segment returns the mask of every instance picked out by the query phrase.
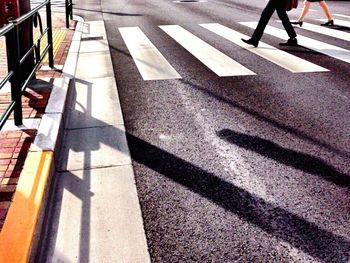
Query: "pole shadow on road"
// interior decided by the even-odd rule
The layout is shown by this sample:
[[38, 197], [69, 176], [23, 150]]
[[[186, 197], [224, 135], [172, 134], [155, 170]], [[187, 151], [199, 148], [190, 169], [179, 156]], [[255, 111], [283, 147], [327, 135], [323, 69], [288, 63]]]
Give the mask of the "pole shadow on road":
[[324, 161], [319, 158], [300, 152], [284, 148], [273, 142], [262, 138], [241, 133], [227, 129], [216, 132], [218, 136], [226, 141], [269, 158], [286, 165], [295, 168], [304, 172], [316, 175], [339, 186], [350, 188], [350, 177], [338, 171], [333, 167], [329, 165]]

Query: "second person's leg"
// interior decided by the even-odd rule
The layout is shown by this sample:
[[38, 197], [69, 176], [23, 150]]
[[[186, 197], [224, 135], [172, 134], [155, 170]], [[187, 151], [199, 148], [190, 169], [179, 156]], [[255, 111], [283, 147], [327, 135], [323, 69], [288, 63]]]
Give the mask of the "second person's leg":
[[311, 3], [306, 0], [304, 1], [304, 5], [301, 13], [297, 21], [299, 22], [303, 22], [305, 17], [307, 14], [309, 10], [310, 6]]
[[322, 25], [333, 25], [334, 23], [330, 12], [328, 6], [325, 1], [320, 1], [319, 4], [323, 10], [328, 20], [329, 21]]

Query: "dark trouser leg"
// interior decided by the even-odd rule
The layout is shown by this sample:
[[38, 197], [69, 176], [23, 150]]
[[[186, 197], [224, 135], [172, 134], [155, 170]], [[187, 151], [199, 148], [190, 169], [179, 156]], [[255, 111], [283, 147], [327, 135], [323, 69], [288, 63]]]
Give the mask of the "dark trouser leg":
[[252, 38], [254, 41], [258, 41], [260, 40], [262, 36], [266, 26], [272, 15], [276, 9], [277, 2], [280, 2], [278, 1], [285, 2], [281, 0], [270, 0], [267, 4], [262, 13], [260, 19], [256, 28], [252, 36]]
[[297, 36], [295, 31], [293, 27], [290, 22], [289, 18], [286, 12], [285, 7], [284, 1], [281, 0], [276, 8], [277, 13], [282, 22], [283, 25], [289, 37], [290, 38], [294, 38]]

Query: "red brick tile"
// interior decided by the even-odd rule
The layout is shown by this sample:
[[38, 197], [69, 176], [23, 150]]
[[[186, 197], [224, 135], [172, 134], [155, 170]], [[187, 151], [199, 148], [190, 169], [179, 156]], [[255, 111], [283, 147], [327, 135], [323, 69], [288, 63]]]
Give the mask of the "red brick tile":
[[0, 141], [1, 145], [4, 143], [17, 143], [19, 140], [19, 138], [4, 138], [6, 139], [1, 139]]
[[0, 165], [9, 165], [11, 161], [11, 159], [0, 159]]
[[[8, 165], [1, 165], [0, 163], [0, 170], [1, 172], [5, 172], [8, 168]], [[10, 160], [10, 159], [9, 158], [9, 160]]]
[[13, 153], [11, 152], [4, 153], [0, 152], [0, 157], [1, 159], [6, 158], [11, 158]]
[[20, 138], [22, 133], [23, 132], [19, 132], [15, 131], [14, 132], [10, 132], [8, 133], [6, 138]]
[[[0, 153], [0, 154], [4, 153], [3, 154], [11, 153], [15, 151], [17, 145], [14, 147], [5, 147], [2, 145], [1, 144]], [[0, 159], [6, 158], [8, 157], [1, 157], [0, 155]]]

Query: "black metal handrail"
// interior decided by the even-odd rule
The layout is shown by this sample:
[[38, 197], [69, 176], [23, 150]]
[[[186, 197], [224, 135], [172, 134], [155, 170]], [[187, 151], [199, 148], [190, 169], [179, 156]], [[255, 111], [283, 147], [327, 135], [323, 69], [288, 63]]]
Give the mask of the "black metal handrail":
[[[5, 35], [9, 32], [14, 29], [14, 25], [13, 24], [9, 24], [1, 28], [0, 29], [0, 37], [4, 36]], [[13, 75], [14, 73], [13, 71], [9, 71], [8, 73], [3, 80], [0, 81], [0, 91], [3, 88]]]
[[[14, 113], [14, 121], [17, 126], [22, 125], [23, 119], [21, 99], [23, 94], [29, 83], [34, 77], [36, 72], [47, 53], [49, 58], [49, 67], [54, 68], [53, 52], [52, 28], [51, 7], [51, 0], [47, 0], [26, 14], [16, 19], [9, 21], [9, 24], [0, 29], [0, 37], [5, 36], [6, 38], [6, 42], [8, 69], [8, 73], [0, 83], [0, 91], [9, 81], [11, 84], [11, 103], [0, 118], [0, 131], [13, 111]], [[29, 49], [25, 51], [23, 56], [20, 55], [20, 41], [19, 37], [20, 25], [25, 21], [30, 20], [32, 23], [38, 19], [40, 20], [40, 30], [41, 35]], [[27, 78], [23, 78], [22, 70], [22, 66], [25, 60], [34, 53], [35, 63]], [[43, 31], [39, 11], [46, 6], [46, 12], [47, 28]], [[46, 33], [47, 35], [47, 45], [41, 53], [41, 40]]]

